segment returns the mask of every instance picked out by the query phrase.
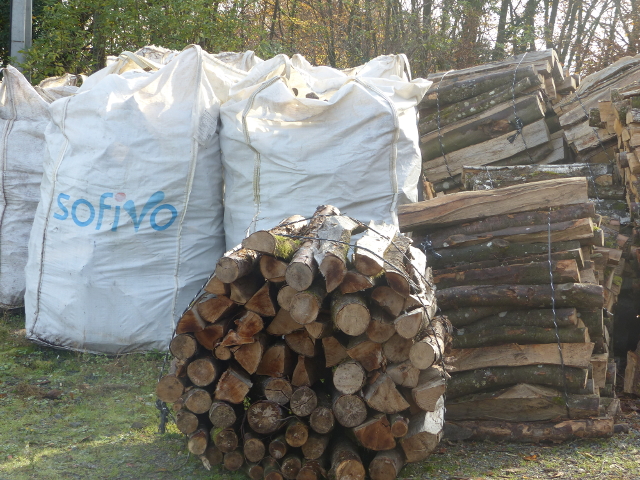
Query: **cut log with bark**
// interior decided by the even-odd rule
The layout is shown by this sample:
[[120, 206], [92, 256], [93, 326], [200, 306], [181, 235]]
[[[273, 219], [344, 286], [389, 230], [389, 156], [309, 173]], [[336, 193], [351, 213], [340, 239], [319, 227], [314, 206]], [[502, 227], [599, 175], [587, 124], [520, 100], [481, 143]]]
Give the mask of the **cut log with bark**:
[[435, 363], [440, 362], [450, 338], [445, 324], [441, 317], [438, 317], [431, 322], [425, 336], [411, 345], [409, 351], [409, 360], [418, 369], [423, 370], [428, 368]]
[[417, 386], [420, 373], [420, 369], [414, 366], [411, 361], [403, 361], [405, 362], [395, 363], [387, 365], [386, 372], [389, 375], [396, 385], [411, 388]]
[[367, 407], [362, 397], [354, 394], [342, 394], [335, 389], [332, 400], [333, 406], [333, 411], [336, 421], [341, 425], [348, 428], [355, 427], [363, 423], [367, 417]]
[[270, 456], [274, 459], [278, 460], [284, 457], [288, 451], [288, 445], [285, 438], [284, 434], [275, 437], [271, 441], [268, 448]]
[[331, 303], [331, 312], [334, 323], [337, 329], [349, 335], [357, 336], [365, 332], [370, 322], [370, 313], [365, 300], [362, 296], [356, 293], [352, 294], [345, 294], [337, 293], [333, 295]]
[[290, 237], [300, 235], [307, 227], [309, 222], [303, 217], [299, 215], [295, 215], [285, 219], [276, 227], [268, 231], [264, 230], [256, 231], [243, 240], [242, 244], [243, 248], [283, 259], [288, 261], [299, 247], [301, 242]]
[[215, 276], [224, 283], [229, 284], [236, 281], [251, 272], [254, 268], [259, 256], [258, 252], [238, 246], [234, 249], [224, 254], [220, 259], [216, 267], [216, 272]]
[[230, 471], [237, 471], [243, 466], [244, 462], [244, 458], [240, 449], [238, 449], [232, 452], [225, 453], [223, 459], [223, 464], [225, 468]]
[[291, 397], [290, 402], [290, 409], [297, 417], [305, 417], [310, 415], [316, 407], [318, 403], [318, 398], [316, 392], [307, 386], [302, 386], [297, 388], [296, 388]]
[[187, 360], [195, 356], [198, 352], [199, 344], [195, 337], [191, 334], [181, 334], [176, 336], [170, 341], [169, 350], [172, 356], [179, 360]]
[[209, 433], [205, 427], [201, 427], [191, 434], [188, 437], [187, 447], [190, 452], [195, 455], [203, 455], [207, 448], [209, 440]]
[[614, 427], [614, 418], [594, 418], [590, 419], [564, 420], [560, 422], [535, 423], [536, 428], [531, 428], [531, 423], [483, 421], [459, 421], [447, 423], [447, 438], [453, 438], [463, 440], [473, 440], [477, 439], [499, 441], [525, 442], [529, 443], [536, 442], [552, 442], [557, 443], [576, 438], [608, 438], [613, 435]]
[[560, 357], [558, 343], [551, 344], [529, 345], [512, 344], [496, 346], [465, 349], [453, 349], [448, 352], [444, 362], [449, 373], [492, 367], [508, 367], [543, 364], [548, 365], [559, 365], [563, 362], [566, 367], [586, 368], [590, 366], [594, 343], [577, 343], [559, 344], [562, 351], [562, 360]]
[[284, 478], [288, 480], [295, 480], [302, 466], [302, 459], [298, 455], [290, 454], [282, 459], [281, 466], [281, 471]]
[[275, 257], [268, 255], [262, 255], [259, 262], [259, 267], [261, 275], [267, 280], [273, 283], [280, 283], [285, 281], [285, 274], [288, 263]]
[[391, 425], [386, 414], [376, 414], [363, 423], [358, 426], [353, 428], [352, 431], [357, 440], [360, 445], [369, 450], [378, 451], [390, 450], [396, 447], [396, 441], [391, 431]]
[[[505, 285], [483, 286], [461, 286], [438, 290], [436, 294], [438, 303], [443, 310], [463, 306], [495, 306], [533, 308], [548, 308], [552, 306], [552, 290], [550, 285]], [[560, 308], [580, 306], [584, 308], [602, 308], [604, 304], [603, 286], [597, 285], [575, 283], [557, 284], [553, 293], [555, 300], [555, 306]]]
[[275, 432], [280, 429], [283, 423], [284, 413], [280, 405], [279, 405], [274, 402], [264, 401], [259, 401], [252, 404], [247, 411], [246, 416], [247, 421], [252, 430], [260, 434], [270, 434]]
[[253, 432], [249, 431], [245, 431], [243, 438], [243, 453], [248, 462], [257, 463], [263, 459], [266, 453], [266, 447], [263, 439]]
[[600, 395], [586, 395], [568, 394], [566, 398], [561, 388], [557, 389], [523, 383], [495, 392], [473, 394], [453, 400], [448, 400], [445, 416], [446, 420], [499, 420], [513, 422], [527, 421], [532, 422], [568, 419], [590, 418], [599, 416]]
[[276, 403], [280, 405], [284, 405], [288, 404], [293, 393], [293, 388], [290, 383], [286, 378], [278, 377], [261, 376], [256, 379], [254, 383], [256, 394], [260, 397]]
[[397, 232], [390, 245], [384, 253], [384, 274], [388, 285], [395, 291], [404, 297], [408, 297], [411, 293], [411, 285], [409, 276], [406, 271], [405, 262], [408, 260], [406, 254], [411, 243], [409, 238]]
[[235, 281], [230, 284], [230, 299], [238, 305], [244, 305], [250, 301], [253, 297], [264, 285], [264, 279], [252, 274], [244, 276]]
[[213, 383], [222, 373], [222, 367], [220, 363], [211, 356], [201, 357], [190, 362], [187, 368], [187, 375], [190, 381], [195, 385], [199, 387], [204, 387]]
[[449, 195], [426, 201], [405, 205], [399, 207], [399, 219], [401, 230], [412, 230], [437, 225], [441, 227], [457, 223], [479, 220], [491, 216], [517, 213], [530, 210], [582, 203], [588, 203], [587, 182], [585, 178], [569, 178], [544, 181], [508, 187], [502, 189], [487, 191], [465, 192]]
[[309, 434], [309, 426], [299, 419], [294, 417], [285, 422], [285, 440], [289, 446], [296, 448], [303, 446], [307, 441]]
[[295, 357], [287, 345], [283, 342], [276, 342], [276, 343], [267, 348], [263, 355], [256, 371], [256, 375], [264, 375], [272, 377], [284, 377], [291, 374], [295, 365]]
[[304, 328], [304, 326], [295, 321], [291, 316], [288, 310], [281, 308], [278, 312], [265, 331], [270, 335], [275, 336], [281, 336]]
[[388, 341], [383, 344], [383, 352], [385, 357], [388, 361], [394, 363], [403, 362], [410, 359], [410, 351], [414, 343], [414, 339], [406, 339], [395, 333]]
[[322, 435], [315, 432], [310, 432], [307, 440], [304, 445], [302, 445], [301, 449], [305, 459], [316, 460], [320, 458], [324, 454], [328, 447], [331, 437], [330, 435]]
[[372, 480], [394, 480], [399, 474], [405, 462], [403, 453], [398, 449], [392, 449], [378, 452], [368, 467], [369, 473]]
[[325, 281], [325, 288], [326, 292], [332, 292], [342, 283], [347, 273], [347, 254], [349, 247], [352, 232], [360, 225], [350, 218], [345, 216], [332, 216], [326, 218], [318, 232], [319, 241], [314, 252], [314, 257], [321, 273]]
[[424, 460], [434, 451], [442, 437], [443, 431], [444, 397], [440, 397], [437, 403], [435, 411], [418, 413], [411, 417], [409, 425], [409, 432], [404, 436], [398, 440], [403, 450], [405, 457], [408, 462], [415, 462]]
[[373, 307], [370, 310], [371, 319], [369, 324], [365, 333], [370, 340], [377, 343], [383, 343], [390, 339], [396, 332], [394, 317], [381, 308]]
[[209, 409], [208, 414], [209, 419], [214, 427], [224, 429], [230, 427], [235, 424], [238, 418], [239, 411], [240, 410], [233, 405], [220, 401], [214, 401]]
[[197, 415], [185, 409], [183, 409], [176, 412], [175, 419], [176, 426], [181, 433], [188, 435], [196, 431], [200, 424], [200, 420]]
[[245, 463], [242, 468], [245, 474], [252, 480], [262, 480], [264, 475], [264, 468], [260, 465], [256, 463]]
[[441, 367], [434, 366], [422, 371], [419, 376], [418, 385], [411, 390], [411, 395], [414, 403], [422, 410], [429, 412], [433, 412], [436, 408], [438, 400], [445, 392], [447, 385], [447, 380], [448, 376]]
[[391, 378], [386, 374], [381, 374], [375, 382], [365, 387], [363, 391], [364, 399], [369, 407], [380, 412], [392, 414], [400, 412], [410, 407], [407, 402], [397, 389], [395, 384]]
[[404, 308], [405, 302], [405, 298], [388, 286], [377, 286], [371, 293], [371, 300], [378, 306], [391, 315], [395, 317], [399, 316]]
[[452, 341], [452, 347], [457, 349], [472, 348], [505, 344], [510, 342], [514, 342], [522, 345], [552, 343], [559, 341], [563, 343], [588, 343], [590, 340], [588, 329], [574, 327], [554, 329], [553, 327], [549, 328], [526, 326], [493, 326], [483, 330], [476, 330], [468, 333], [464, 330], [459, 330], [457, 335], [453, 336]]
[[495, 367], [472, 370], [453, 374], [447, 385], [447, 399], [453, 399], [485, 390], [493, 390], [507, 386], [522, 383], [532, 384], [555, 388], [572, 393], [580, 393], [586, 386], [588, 373], [587, 369], [557, 365], [531, 365], [507, 367]]
[[330, 478], [335, 478], [335, 480], [364, 480], [365, 476], [365, 468], [355, 447], [347, 438], [339, 437], [333, 446], [331, 456], [331, 470], [329, 473]]
[[[458, 323], [451, 322], [453, 326], [462, 329], [465, 333], [470, 332], [476, 332], [506, 325], [517, 326], [552, 328], [556, 326], [563, 328], [576, 327], [578, 320], [578, 311], [574, 308], [560, 308], [555, 310], [549, 309], [509, 310], [505, 310], [497, 314], [484, 317], [471, 323], [462, 322]], [[588, 331], [591, 333], [591, 326]], [[451, 315], [447, 318], [451, 320]]]
[[291, 300], [289, 310], [291, 316], [298, 324], [305, 325], [314, 322], [318, 316], [324, 299], [328, 294], [321, 282], [317, 281], [308, 289], [296, 293]]
[[209, 411], [212, 404], [212, 400], [211, 395], [208, 391], [201, 388], [192, 387], [183, 395], [182, 400], [185, 407], [190, 411], [196, 414], [203, 414]]
[[238, 437], [234, 429], [230, 428], [226, 428], [224, 429], [215, 427], [210, 431], [211, 439], [215, 445], [221, 452], [226, 453], [234, 451], [238, 447], [239, 441]]
[[299, 291], [286, 284], [279, 289], [277, 296], [277, 301], [279, 306], [283, 309], [288, 311], [290, 308], [292, 297]]
[[309, 425], [314, 431], [320, 434], [326, 434], [332, 431], [335, 425], [335, 419], [329, 394], [323, 391], [316, 392], [317, 400], [317, 404], [309, 416]]

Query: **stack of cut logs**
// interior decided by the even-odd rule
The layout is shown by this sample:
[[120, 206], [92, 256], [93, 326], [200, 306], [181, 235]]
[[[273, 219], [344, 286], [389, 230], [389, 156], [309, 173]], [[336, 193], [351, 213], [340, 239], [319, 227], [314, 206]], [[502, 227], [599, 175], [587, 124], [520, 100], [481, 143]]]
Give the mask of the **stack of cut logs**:
[[[583, 255], [585, 259], [585, 266], [581, 272], [581, 282], [597, 284], [604, 286], [605, 303], [603, 308], [612, 313], [621, 290], [623, 275], [627, 266], [627, 261], [623, 255], [623, 248], [628, 244], [628, 237], [620, 233], [620, 219], [606, 215], [603, 206], [606, 201], [622, 201], [624, 197], [624, 188], [620, 180], [620, 170], [613, 164], [568, 164], [566, 165], [533, 165], [477, 168], [468, 166], [463, 169], [463, 181], [466, 190], [486, 190], [556, 178], [582, 177], [587, 179], [589, 200], [594, 203], [590, 207], [595, 229], [592, 248], [587, 257], [587, 251]], [[606, 342], [599, 348], [600, 343], [596, 342], [596, 353], [605, 353], [609, 351], [609, 335]]]
[[[335, 479], [363, 480], [367, 471], [373, 480], [393, 480], [404, 464], [425, 459], [440, 441], [444, 420], [444, 395], [446, 374], [441, 364], [451, 328], [445, 318], [435, 316], [435, 295], [425, 254], [394, 226], [363, 224], [343, 215], [332, 206], [321, 206], [309, 220], [299, 216], [288, 218], [272, 230], [255, 232], [221, 258], [204, 292], [189, 308], [179, 322], [169, 349], [174, 357], [170, 373], [161, 378], [156, 388], [159, 399], [173, 405], [179, 430], [188, 436], [188, 448], [208, 466], [221, 463], [229, 470], [244, 470], [252, 480], [315, 480], [328, 475]], [[353, 246], [351, 237], [362, 233]]]
[[[612, 398], [616, 364], [609, 361], [604, 347], [609, 341], [603, 313], [605, 298], [603, 287], [595, 282], [594, 244], [601, 244], [601, 234], [594, 226], [594, 205], [588, 201], [587, 179], [574, 177], [519, 184], [493, 190], [461, 192], [401, 207], [399, 217], [402, 230], [412, 230], [427, 249], [429, 262], [433, 267], [438, 305], [456, 329], [445, 364], [451, 376], [447, 388], [447, 427], [453, 438], [504, 438], [530, 440], [559, 440], [573, 436], [606, 436], [613, 433], [613, 416], [619, 407], [619, 400]], [[543, 422], [532, 425], [519, 422]]]
[[555, 51], [549, 50], [527, 53], [510, 59], [461, 70], [428, 75], [428, 79], [434, 82], [419, 106], [420, 115], [419, 126], [424, 178], [428, 181], [425, 188], [427, 198], [431, 198], [433, 191], [455, 192], [460, 188], [462, 166], [534, 164], [551, 164], [565, 161], [567, 154], [560, 125], [551, 103], [557, 96], [559, 88], [563, 93], [575, 89], [575, 77], [565, 77]]

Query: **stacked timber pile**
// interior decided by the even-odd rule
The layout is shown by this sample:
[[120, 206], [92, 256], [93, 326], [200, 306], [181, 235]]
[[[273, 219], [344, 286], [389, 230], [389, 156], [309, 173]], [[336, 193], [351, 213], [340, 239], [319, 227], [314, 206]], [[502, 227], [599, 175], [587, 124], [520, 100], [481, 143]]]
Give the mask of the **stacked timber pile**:
[[613, 414], [617, 411], [619, 400], [611, 398], [615, 373], [606, 353], [594, 354], [594, 347], [598, 344], [601, 352], [608, 341], [603, 312], [605, 297], [603, 287], [594, 281], [594, 243], [601, 243], [601, 237], [594, 225], [594, 205], [588, 201], [587, 179], [574, 177], [520, 184], [488, 191], [461, 192], [402, 207], [399, 216], [401, 229], [413, 231], [428, 250], [428, 260], [432, 266], [438, 306], [456, 329], [445, 364], [451, 376], [447, 388], [446, 418], [451, 429], [458, 438], [481, 438], [496, 437], [530, 440], [559, 440], [571, 435], [604, 436], [613, 434]]
[[[603, 209], [604, 201], [624, 202], [625, 195], [624, 186], [621, 182], [620, 171], [615, 164], [568, 164], [566, 165], [532, 165], [478, 168], [474, 167], [464, 167], [462, 176], [465, 189], [476, 191], [498, 188], [556, 178], [582, 177], [587, 179], [588, 196], [593, 205], [590, 207], [595, 230], [592, 244], [588, 250], [583, 251], [585, 266], [581, 274], [582, 282], [598, 284], [604, 287], [605, 302], [604, 307], [606, 311], [613, 312], [622, 288], [623, 278], [630, 275], [628, 262], [624, 254], [628, 246], [629, 237], [620, 233], [621, 224], [618, 218], [613, 218], [605, 213], [612, 213]], [[608, 353], [611, 349], [610, 339], [614, 332], [607, 330], [607, 341], [603, 344], [596, 342], [596, 353]]]
[[[584, 78], [575, 92], [554, 106], [564, 133], [566, 141], [572, 152], [572, 161], [579, 163], [611, 163], [615, 156], [617, 145], [615, 122], [607, 122], [606, 118], [614, 112], [610, 110], [605, 114], [605, 118], [600, 118], [599, 103], [603, 101], [612, 102], [611, 91], [626, 86], [640, 79], [640, 55], [633, 57], [625, 57], [606, 68]], [[626, 116], [626, 112], [618, 112], [618, 115]]]
[[[441, 437], [444, 420], [445, 373], [442, 362], [450, 328], [446, 320], [435, 316], [435, 295], [425, 254], [392, 225], [365, 225], [341, 214], [335, 207], [321, 206], [310, 220], [295, 215], [271, 230], [255, 232], [219, 260], [214, 275], [179, 321], [170, 349], [174, 357], [171, 372], [160, 379], [156, 390], [160, 400], [173, 404], [178, 428], [188, 437], [188, 449], [208, 466], [222, 463], [227, 470], [244, 470], [253, 480], [315, 480], [328, 475], [335, 479], [363, 480], [367, 471], [373, 480], [393, 480], [404, 464], [425, 459], [436, 447]], [[352, 236], [365, 232], [353, 245]]]
[[[562, 131], [551, 103], [557, 96], [557, 86], [565, 84], [566, 78], [558, 61], [555, 51], [551, 49], [539, 52], [528, 52], [510, 59], [456, 71], [429, 75], [432, 85], [419, 106], [420, 117], [419, 127], [424, 176], [436, 191], [454, 192], [460, 188], [462, 166], [533, 164], [546, 164], [563, 162], [566, 157]], [[431, 198], [429, 185], [426, 196]], [[575, 87], [568, 86], [565, 92]]]

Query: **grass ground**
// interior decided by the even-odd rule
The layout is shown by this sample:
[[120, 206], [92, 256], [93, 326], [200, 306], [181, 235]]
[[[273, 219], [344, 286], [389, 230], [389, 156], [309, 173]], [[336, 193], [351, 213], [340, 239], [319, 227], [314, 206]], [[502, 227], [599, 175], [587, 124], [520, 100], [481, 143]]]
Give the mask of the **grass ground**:
[[[154, 387], [163, 364], [164, 355], [156, 353], [110, 357], [55, 350], [30, 343], [24, 338], [23, 317], [6, 315], [0, 321], [0, 476], [0, 480], [47, 479], [221, 479], [236, 480], [244, 477], [215, 469], [206, 472], [198, 459], [186, 454], [185, 439], [170, 423], [164, 435], [158, 434], [158, 411], [155, 406]], [[576, 479], [581, 478], [633, 480], [640, 478], [640, 402], [628, 398], [624, 420], [631, 426], [629, 434], [621, 434], [607, 440], [581, 440], [553, 446], [482, 443], [442, 443], [438, 451], [425, 462], [407, 467], [401, 473], [400, 478], [427, 478], [440, 480], [493, 479]]]

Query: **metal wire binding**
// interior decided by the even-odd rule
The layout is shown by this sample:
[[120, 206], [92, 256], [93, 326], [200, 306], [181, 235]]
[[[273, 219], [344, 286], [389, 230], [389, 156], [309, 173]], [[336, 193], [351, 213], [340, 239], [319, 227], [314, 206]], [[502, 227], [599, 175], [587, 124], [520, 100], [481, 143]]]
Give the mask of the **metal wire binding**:
[[520, 134], [526, 151], [532, 164], [536, 162], [535, 161], [532, 156], [523, 133], [523, 129], [524, 125], [517, 113], [515, 98], [515, 89], [517, 78], [517, 72], [520, 65], [526, 56], [527, 52], [525, 52], [522, 56], [515, 68], [514, 73], [512, 85], [512, 103], [514, 114], [514, 121], [510, 122], [516, 127], [516, 133], [506, 139], [510, 142], [508, 143], [513, 143]]
[[447, 75], [456, 70], [449, 70], [443, 75], [437, 85], [436, 90], [437, 118], [436, 116], [438, 132], [438, 139], [445, 165], [450, 178], [453, 178], [453, 175], [450, 169], [446, 155], [444, 150], [444, 146], [442, 140], [441, 128], [440, 115], [440, 107], [439, 88], [444, 79]]
[[553, 320], [560, 359], [561, 369], [564, 391], [563, 391], [566, 410], [568, 419], [571, 419], [571, 413], [569, 405], [567, 381], [562, 346], [559, 334], [559, 328], [557, 322], [557, 315], [555, 305], [555, 288], [553, 278], [553, 274], [551, 249], [551, 215], [552, 209], [549, 207], [548, 220], [548, 259], [550, 279], [552, 312], [553, 314]]
[[491, 189], [495, 189], [491, 175], [487, 166], [488, 165], [484, 165], [484, 168], [488, 176], [490, 182], [491, 188]]

